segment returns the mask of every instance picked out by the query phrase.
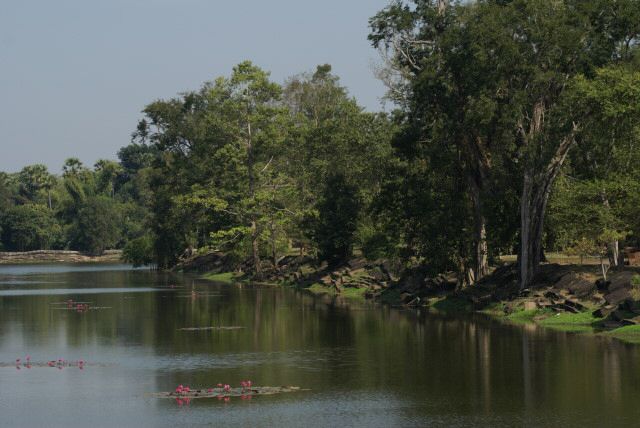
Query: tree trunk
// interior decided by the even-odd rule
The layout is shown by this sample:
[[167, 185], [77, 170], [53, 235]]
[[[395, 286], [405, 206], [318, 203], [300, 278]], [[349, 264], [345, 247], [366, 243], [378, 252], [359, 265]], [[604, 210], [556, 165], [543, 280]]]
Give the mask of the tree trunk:
[[437, 6], [438, 12], [439, 14], [443, 14], [448, 6], [449, 0], [437, 0]]
[[[259, 252], [259, 232], [255, 210], [255, 206], [251, 207], [250, 219], [252, 256], [255, 276], [259, 279], [262, 275], [261, 262]], [[250, 198], [255, 205], [255, 197], [254, 156], [254, 148], [252, 142], [252, 136], [251, 123], [247, 122], [247, 169], [249, 193]]]
[[488, 274], [488, 250], [486, 226], [486, 219], [484, 215], [482, 207], [481, 190], [475, 179], [470, 179], [470, 193], [473, 205], [474, 215], [474, 244], [475, 248], [474, 255], [474, 273], [472, 276], [472, 284], [478, 281]]
[[[530, 164], [525, 169], [520, 204], [520, 247], [518, 257], [518, 261], [520, 273], [520, 289], [530, 286], [539, 266], [543, 252], [542, 243], [544, 222], [548, 201], [552, 187], [570, 149], [575, 142], [575, 134], [577, 130], [577, 126], [574, 122], [572, 131], [560, 142], [550, 160], [542, 168], [534, 166], [536, 162], [529, 160]], [[540, 136], [544, 120], [545, 109], [544, 104], [541, 100], [534, 107], [529, 133], [522, 132], [525, 145], [534, 143]]]
[[[611, 266], [617, 267], [619, 263], [619, 244], [618, 240], [614, 240], [611, 242], [607, 243], [608, 255]], [[610, 204], [607, 196], [605, 191], [603, 189], [601, 196], [604, 206], [610, 211]]]
[[277, 245], [277, 234], [275, 226], [272, 219], [270, 223], [270, 231], [271, 251], [271, 255], [273, 268], [276, 270], [278, 269]]
[[258, 238], [259, 234], [257, 224], [255, 220], [251, 220], [251, 234], [252, 252], [252, 256], [254, 267], [255, 277], [260, 278], [262, 274], [261, 263], [259, 252], [259, 243]]
[[523, 289], [530, 285], [536, 273], [541, 260], [543, 227], [549, 193], [549, 190], [542, 189], [536, 190], [529, 172], [526, 172], [524, 181], [520, 204], [520, 214], [521, 218], [520, 233], [520, 250], [519, 254], [520, 282], [520, 288]]

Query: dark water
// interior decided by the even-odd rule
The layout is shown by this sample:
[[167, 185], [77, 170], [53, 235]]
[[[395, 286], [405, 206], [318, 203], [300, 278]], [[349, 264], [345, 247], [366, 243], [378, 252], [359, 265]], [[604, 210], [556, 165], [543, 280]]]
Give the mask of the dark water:
[[[445, 316], [375, 307], [348, 307], [339, 302], [323, 301], [291, 290], [217, 285], [196, 281], [191, 278], [130, 270], [125, 267], [89, 267], [1, 266], [0, 275], [0, 427], [194, 426], [205, 425], [298, 427], [527, 426], [640, 426], [640, 348], [604, 339], [502, 325], [479, 316]], [[175, 401], [151, 398], [146, 393], [171, 390], [181, 383], [203, 388], [221, 382], [236, 385], [245, 378], [257, 385], [295, 385], [312, 390], [302, 393], [223, 402], [213, 399], [196, 400], [180, 407]], [[71, 366], [61, 370], [37, 365], [58, 358], [88, 361], [83, 370]], [[68, 299], [90, 302], [90, 306], [102, 308], [79, 313], [59, 304]], [[221, 331], [183, 331], [179, 328], [236, 325], [244, 329]], [[32, 368], [16, 369], [15, 359], [31, 354]], [[185, 288], [162, 288], [172, 283]]]

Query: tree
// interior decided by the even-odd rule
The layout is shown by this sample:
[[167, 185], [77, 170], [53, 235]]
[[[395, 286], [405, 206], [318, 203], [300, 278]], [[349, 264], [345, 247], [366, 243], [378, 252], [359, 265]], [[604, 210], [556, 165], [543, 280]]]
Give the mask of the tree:
[[70, 236], [72, 247], [93, 255], [101, 255], [107, 248], [113, 248], [119, 239], [119, 226], [120, 220], [116, 209], [110, 198], [102, 196], [90, 197], [81, 207], [71, 226]]
[[98, 191], [106, 191], [109, 196], [113, 198], [115, 195], [116, 187], [116, 182], [119, 176], [123, 171], [122, 167], [116, 162], [102, 159], [95, 162], [94, 168], [97, 175], [97, 181]]
[[431, 1], [415, 0], [413, 8], [401, 2], [395, 3], [372, 19], [372, 42], [377, 46], [384, 46], [392, 50], [392, 59], [408, 83], [400, 87], [407, 91], [407, 109], [424, 126], [425, 140], [450, 142], [458, 145], [468, 176], [474, 179], [469, 186], [472, 200], [477, 199], [474, 187], [484, 188], [481, 178], [488, 170], [493, 177], [496, 163], [510, 172], [511, 181], [520, 184], [519, 268], [522, 288], [530, 283], [541, 260], [544, 222], [550, 192], [570, 150], [575, 144], [581, 121], [579, 116], [562, 114], [562, 105], [573, 80], [582, 75], [590, 77], [598, 67], [630, 59], [639, 30], [637, 21], [627, 19], [626, 12], [637, 17], [640, 2], [633, 0], [555, 1], [533, 0], [493, 1], [489, 0], [457, 4], [443, 8]]
[[307, 219], [309, 237], [313, 240], [318, 249], [318, 256], [320, 260], [328, 262], [330, 266], [335, 266], [348, 259], [352, 254], [361, 206], [356, 188], [348, 183], [343, 175], [331, 175], [327, 181], [320, 200], [316, 206], [317, 214], [313, 217]]
[[[221, 237], [238, 248], [248, 239], [255, 276], [262, 274], [261, 247], [265, 226], [269, 221], [274, 192], [278, 193], [283, 187], [280, 163], [289, 122], [287, 112], [279, 103], [281, 92], [280, 86], [270, 81], [267, 73], [249, 62], [244, 62], [235, 67], [229, 79], [222, 77], [204, 85], [200, 91], [186, 94], [180, 99], [153, 103], [145, 109], [147, 119], [141, 121], [136, 136], [142, 142], [149, 140], [163, 155], [156, 166], [165, 173], [156, 175], [154, 183], [156, 202], [164, 207], [164, 212], [173, 213], [162, 219], [156, 218], [155, 225], [165, 224], [154, 234], [163, 241], [169, 228], [173, 238], [155, 250], [160, 257], [166, 249], [174, 254], [167, 258], [168, 263], [175, 262], [177, 246], [191, 247], [204, 236], [217, 240]], [[233, 238], [231, 243], [225, 238]], [[159, 206], [153, 210], [159, 212]]]
[[2, 214], [1, 221], [2, 241], [6, 249], [16, 251], [28, 251], [42, 249], [49, 249], [59, 241], [62, 231], [60, 226], [56, 221], [51, 211], [45, 206], [37, 204], [27, 204], [12, 207], [8, 209]]

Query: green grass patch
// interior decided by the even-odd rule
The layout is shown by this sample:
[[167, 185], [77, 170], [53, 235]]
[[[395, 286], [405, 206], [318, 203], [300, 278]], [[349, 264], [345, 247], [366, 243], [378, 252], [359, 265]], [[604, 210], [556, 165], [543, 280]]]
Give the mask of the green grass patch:
[[501, 317], [505, 316], [505, 312], [504, 310], [505, 306], [504, 303], [496, 302], [488, 305], [488, 306], [478, 312], [494, 317]]
[[305, 289], [314, 294], [324, 294], [332, 296], [338, 296], [343, 297], [349, 299], [360, 300], [364, 300], [364, 294], [366, 290], [365, 288], [355, 288], [347, 287], [343, 288], [341, 292], [337, 293], [334, 287], [329, 287], [324, 285], [320, 283], [315, 283]]
[[222, 273], [209, 273], [202, 276], [202, 278], [207, 280], [224, 283], [234, 283], [238, 277], [232, 272], [224, 272]]
[[539, 325], [561, 331], [576, 332], [593, 332], [594, 329], [602, 319], [594, 317], [591, 312], [582, 312], [577, 314], [567, 313], [561, 313], [550, 315], [550, 316], [539, 321]]
[[603, 333], [603, 335], [613, 337], [626, 342], [636, 344], [640, 344], [640, 325], [631, 325], [622, 327]]
[[543, 315], [543, 311], [536, 309], [531, 310], [522, 310], [516, 311], [504, 317], [511, 322], [521, 324], [531, 323], [535, 322], [534, 318]]

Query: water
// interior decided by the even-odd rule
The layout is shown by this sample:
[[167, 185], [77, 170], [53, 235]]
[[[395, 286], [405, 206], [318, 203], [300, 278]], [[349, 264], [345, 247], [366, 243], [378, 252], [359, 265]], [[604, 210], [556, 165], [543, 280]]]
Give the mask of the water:
[[[347, 306], [341, 302], [319, 299], [288, 289], [230, 286], [200, 282], [191, 277], [132, 270], [125, 266], [0, 266], [0, 425], [9, 427], [196, 426], [202, 425], [304, 427], [519, 426], [638, 426], [640, 415], [640, 347], [610, 340], [500, 324], [480, 316], [446, 316], [368, 306]], [[181, 407], [173, 400], [151, 398], [148, 393], [172, 390], [180, 383], [203, 388], [221, 382], [236, 385], [245, 378], [259, 386], [297, 385], [312, 391], [226, 402], [213, 399], [195, 400]], [[38, 367], [16, 369], [14, 360], [29, 354], [36, 364], [59, 358], [87, 361], [85, 369]], [[71, 298], [101, 308], [83, 313], [66, 310], [63, 302]], [[239, 326], [243, 329], [216, 331], [185, 331], [179, 329], [210, 326]], [[167, 288], [171, 283], [183, 288]]]

